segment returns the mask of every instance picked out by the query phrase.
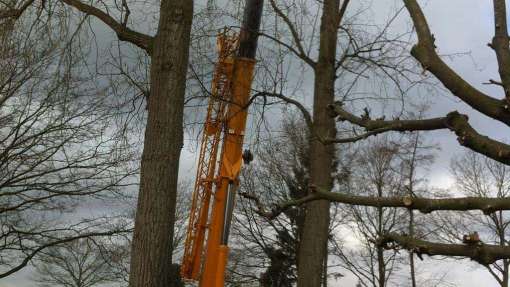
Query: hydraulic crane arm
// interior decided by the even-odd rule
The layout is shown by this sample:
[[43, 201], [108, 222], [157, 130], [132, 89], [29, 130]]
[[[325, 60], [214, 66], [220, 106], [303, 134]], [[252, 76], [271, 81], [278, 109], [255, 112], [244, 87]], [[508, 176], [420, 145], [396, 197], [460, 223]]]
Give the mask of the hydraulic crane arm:
[[228, 31], [223, 31], [217, 38], [218, 61], [215, 68], [212, 85], [211, 94], [209, 101], [202, 139], [193, 194], [188, 227], [186, 237], [183, 259], [181, 267], [181, 276], [187, 279], [198, 280], [202, 261], [204, 244], [208, 221], [211, 196], [217, 180], [216, 168], [216, 164], [218, 160], [218, 151], [221, 146], [221, 139], [226, 121], [226, 107], [231, 97], [230, 93], [235, 51], [237, 47], [237, 35], [229, 34]]
[[[238, 40], [233, 36], [223, 33], [218, 37], [219, 57], [212, 85], [212, 95], [210, 99], [202, 143], [188, 229], [185, 246], [181, 275], [186, 279], [195, 280], [199, 279], [200, 287], [223, 287], [225, 271], [228, 257], [228, 238], [239, 174], [242, 163], [242, 150], [247, 118], [247, 111], [254, 69], [258, 35], [262, 13], [263, 0], [247, 0], [244, 15], [243, 23]], [[218, 163], [219, 167], [216, 174], [216, 160], [220, 143], [221, 151]], [[237, 54], [233, 56], [232, 52], [238, 42]], [[203, 250], [206, 234], [207, 238], [205, 254]], [[209, 206], [213, 207], [209, 213]]]

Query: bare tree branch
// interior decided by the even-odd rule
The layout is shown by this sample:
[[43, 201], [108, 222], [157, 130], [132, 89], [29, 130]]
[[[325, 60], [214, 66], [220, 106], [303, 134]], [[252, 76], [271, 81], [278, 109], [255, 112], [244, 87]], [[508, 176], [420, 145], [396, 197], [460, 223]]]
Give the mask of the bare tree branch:
[[[288, 16], [276, 5], [275, 0], [270, 0], [270, 3], [276, 14], [285, 22], [289, 29], [292, 35], [293, 40], [297, 48], [297, 52], [292, 48], [293, 49], [289, 49], [294, 52], [298, 57], [302, 59], [313, 68], [316, 66], [316, 62], [309, 58], [302, 45], [300, 37], [294, 25], [290, 20]], [[286, 45], [288, 49], [289, 47], [288, 46]]]
[[340, 26], [342, 20], [344, 16], [350, 2], [350, 0], [344, 0], [341, 5], [339, 12], [339, 14], [337, 26]]
[[14, 8], [2, 11], [1, 9], [0, 12], [0, 21], [1, 19], [12, 18], [16, 19], [20, 17], [22, 17], [21, 16], [25, 10], [26, 10], [36, 1], [34, 0], [30, 0], [26, 2], [19, 8]]
[[475, 151], [502, 163], [506, 164], [510, 164], [510, 145], [494, 140], [484, 135], [479, 134], [468, 122], [468, 117], [455, 111], [448, 113], [446, 117], [418, 120], [399, 120], [401, 119], [390, 120], [378, 119], [372, 120], [368, 114], [359, 117], [348, 112], [342, 107], [342, 103], [337, 102], [329, 107], [340, 121], [347, 121], [366, 129], [368, 133], [354, 138], [346, 139], [328, 139], [331, 143], [342, 142], [352, 142], [363, 139], [369, 136], [389, 131], [398, 131], [402, 132], [409, 131], [426, 131], [444, 129], [449, 129], [455, 133], [460, 144]]
[[436, 243], [418, 239], [403, 235], [390, 233], [384, 235], [379, 239], [378, 244], [385, 246], [388, 248], [395, 248], [391, 246], [392, 243], [401, 247], [412, 251], [421, 257], [422, 254], [433, 256], [439, 255], [443, 256], [460, 257], [467, 257], [483, 265], [490, 265], [498, 260], [510, 258], [510, 247], [506, 246], [492, 245], [485, 244], [481, 242], [477, 244], [450, 244]]
[[127, 28], [124, 24], [120, 23], [112, 17], [106, 13], [99, 9], [93, 6], [84, 3], [78, 0], [60, 0], [63, 2], [71, 6], [88, 15], [91, 15], [96, 17], [111, 28], [117, 35], [120, 40], [129, 42], [145, 50], [149, 54], [151, 54], [152, 48], [153, 37]]
[[52, 241], [40, 246], [33, 250], [27, 250], [27, 254], [22, 262], [15, 266], [14, 266], [7, 271], [0, 274], [0, 278], [6, 277], [18, 271], [27, 266], [30, 261], [40, 252], [50, 247], [55, 246], [76, 240], [84, 238], [88, 238], [102, 236], [111, 236], [119, 233], [128, 232], [132, 232], [124, 230], [123, 231], [113, 230], [105, 232], [90, 232], [73, 236], [68, 237]]
[[510, 198], [495, 198], [473, 197], [445, 198], [425, 198], [404, 196], [402, 197], [383, 197], [363, 196], [318, 190], [318, 188], [312, 186], [309, 195], [303, 197], [298, 199], [284, 202], [274, 206], [269, 211], [255, 194], [241, 193], [242, 196], [253, 201], [258, 209], [258, 213], [266, 218], [273, 219], [283, 212], [295, 206], [299, 206], [308, 202], [319, 200], [324, 200], [351, 205], [378, 207], [406, 208], [412, 210], [417, 210], [423, 213], [429, 213], [435, 211], [458, 211], [479, 210], [486, 214], [490, 214], [496, 211], [503, 210], [510, 210]]
[[509, 39], [507, 27], [507, 22], [506, 5], [505, 0], [493, 0], [494, 8], [494, 16], [495, 34], [491, 44], [489, 44], [494, 50], [496, 53], [499, 68], [499, 72], [504, 89], [507, 102], [510, 103], [510, 54]]
[[[489, 96], [478, 90], [467, 82], [446, 64], [438, 55], [435, 50], [435, 41], [434, 37], [431, 33], [426, 19], [419, 5], [416, 0], [404, 0], [405, 5], [412, 19], [418, 35], [418, 43], [412, 48], [411, 53], [422, 65], [424, 68], [434, 74], [452, 94], [466, 103], [476, 110], [488, 116], [504, 123], [510, 126], [510, 107], [506, 101], [500, 100]], [[506, 44], [508, 47], [508, 40]]]
[[259, 92], [252, 96], [252, 98], [253, 98], [261, 96], [264, 97], [264, 96], [277, 98], [280, 99], [289, 104], [291, 104], [297, 107], [303, 116], [308, 127], [312, 132], [313, 121], [311, 116], [309, 112], [305, 107], [303, 104], [298, 101], [278, 93], [263, 92]]

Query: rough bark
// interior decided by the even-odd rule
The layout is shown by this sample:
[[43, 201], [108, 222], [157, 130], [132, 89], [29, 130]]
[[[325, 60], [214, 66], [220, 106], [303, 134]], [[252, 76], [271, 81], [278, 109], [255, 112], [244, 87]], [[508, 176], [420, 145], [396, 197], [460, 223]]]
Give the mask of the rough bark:
[[157, 287], [164, 287], [175, 286], [177, 281], [174, 274], [172, 264], [172, 245], [177, 187], [177, 179], [180, 153], [183, 139], [183, 113], [185, 82], [188, 60], [191, 24], [193, 13], [193, 2], [182, 0], [163, 0], [161, 4], [158, 31], [155, 37], [151, 57], [151, 90], [148, 102], [148, 115], [141, 169], [140, 190], [136, 215], [134, 235], [133, 239], [130, 281], [129, 286], [134, 287], [146, 286]]
[[[334, 119], [327, 115], [328, 105], [332, 104], [334, 100], [335, 70], [335, 58], [337, 46], [337, 30], [339, 19], [339, 0], [325, 0], [323, 6], [323, 14], [321, 19], [319, 57], [315, 70], [313, 121], [313, 134], [334, 138], [336, 134]], [[324, 199], [309, 203], [306, 207], [305, 219], [298, 257], [298, 287], [320, 287], [322, 281], [323, 265], [326, 260], [330, 217], [329, 211], [330, 203]], [[310, 136], [310, 179], [311, 183], [325, 190], [331, 190], [333, 182], [332, 176], [334, 155], [334, 146], [323, 143], [315, 136]]]

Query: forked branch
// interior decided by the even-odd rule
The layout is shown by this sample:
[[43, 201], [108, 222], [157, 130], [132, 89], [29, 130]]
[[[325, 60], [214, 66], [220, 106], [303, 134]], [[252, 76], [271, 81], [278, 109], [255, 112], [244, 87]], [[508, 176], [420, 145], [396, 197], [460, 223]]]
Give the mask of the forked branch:
[[345, 110], [341, 102], [337, 102], [330, 106], [333, 116], [335, 116], [341, 121], [346, 121], [358, 126], [365, 128], [366, 134], [347, 139], [329, 139], [331, 143], [344, 142], [352, 142], [363, 139], [369, 136], [376, 135], [384, 132], [393, 131], [405, 132], [408, 131], [427, 131], [444, 129], [448, 129], [456, 134], [460, 144], [488, 157], [505, 164], [510, 165], [510, 145], [490, 138], [484, 135], [479, 134], [468, 122], [468, 117], [455, 111], [449, 113], [444, 117], [428, 119], [410, 120], [403, 120], [397, 119], [393, 120], [375, 119], [371, 119], [369, 115], [357, 116]]
[[[510, 116], [509, 105], [507, 101], [494, 98], [480, 91], [471, 85], [453, 70], [440, 58], [435, 49], [435, 38], [431, 32], [424, 14], [416, 0], [404, 0], [405, 5], [413, 21], [418, 37], [418, 43], [412, 48], [411, 52], [412, 56], [420, 62], [424, 69], [429, 71], [436, 76], [451, 93], [476, 110], [490, 117], [500, 121], [510, 126]], [[508, 39], [505, 44], [508, 46]]]
[[101, 21], [108, 26], [116, 33], [119, 40], [129, 42], [145, 50], [149, 54], [151, 54], [152, 48], [153, 37], [133, 30], [129, 28], [124, 24], [120, 23], [111, 16], [110, 15], [95, 7], [84, 3], [78, 0], [60, 0], [63, 2], [79, 10], [80, 12], [97, 17]]

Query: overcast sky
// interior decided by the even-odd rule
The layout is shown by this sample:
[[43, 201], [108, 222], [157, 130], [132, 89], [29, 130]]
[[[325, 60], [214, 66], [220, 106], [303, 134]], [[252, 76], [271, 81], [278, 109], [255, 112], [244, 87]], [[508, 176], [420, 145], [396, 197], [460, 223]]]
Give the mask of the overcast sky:
[[[421, 2], [436, 40], [436, 44], [441, 54], [463, 53], [463, 55], [447, 58], [447, 62], [461, 75], [473, 85], [483, 91], [497, 97], [503, 97], [502, 91], [492, 86], [481, 84], [491, 79], [498, 79], [496, 59], [493, 52], [486, 44], [491, 41], [493, 32], [492, 1], [486, 0], [429, 0]], [[424, 262], [419, 262], [419, 269], [428, 270], [429, 274], [440, 274], [447, 273], [446, 280], [464, 287], [496, 286], [496, 284], [487, 272], [468, 260], [444, 262], [426, 258]], [[457, 110], [470, 116], [470, 123], [481, 132], [497, 139], [504, 140], [508, 139], [504, 126], [477, 113], [467, 106], [459, 102], [446, 93], [445, 96], [436, 96], [432, 99], [435, 102], [430, 111], [432, 116], [443, 116], [450, 111]], [[451, 156], [464, 150], [457, 143], [455, 135], [447, 131], [431, 132], [429, 136], [442, 147], [437, 160], [430, 172], [430, 185], [446, 188], [450, 187], [453, 182], [449, 174], [448, 169]], [[27, 268], [8, 278], [0, 280], [0, 287], [24, 287], [35, 286], [29, 280], [31, 270]], [[181, 177], [187, 177], [194, 172], [195, 159], [194, 148], [185, 147], [182, 154], [181, 165]], [[375, 9], [386, 7], [389, 2], [395, 3], [393, 0], [373, 0]], [[346, 278], [338, 281], [338, 286], [354, 286], [355, 282], [352, 278]], [[102, 26], [105, 35], [104, 39], [111, 38], [111, 34]], [[408, 13], [403, 13], [404, 18], [408, 17]]]

